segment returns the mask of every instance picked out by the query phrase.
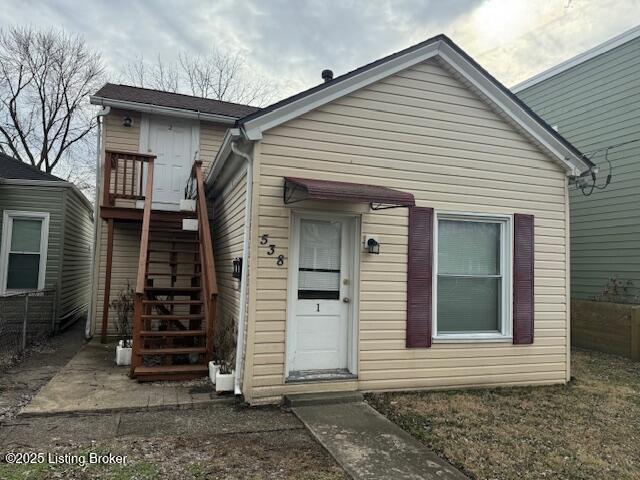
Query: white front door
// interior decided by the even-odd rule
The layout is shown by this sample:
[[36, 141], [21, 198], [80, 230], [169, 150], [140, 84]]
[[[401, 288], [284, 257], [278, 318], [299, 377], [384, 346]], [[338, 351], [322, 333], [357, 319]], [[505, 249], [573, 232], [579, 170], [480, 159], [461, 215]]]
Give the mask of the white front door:
[[178, 210], [180, 199], [184, 198], [184, 193], [196, 152], [197, 146], [197, 125], [187, 120], [159, 117], [150, 117], [149, 123], [148, 144], [147, 150], [157, 156], [154, 165], [153, 209]]
[[348, 371], [351, 342], [351, 314], [352, 308], [355, 235], [355, 218], [317, 215], [295, 215], [293, 225], [293, 242], [292, 246], [290, 304], [292, 309], [288, 335], [288, 370], [290, 376], [300, 372], [329, 370], [334, 371]]

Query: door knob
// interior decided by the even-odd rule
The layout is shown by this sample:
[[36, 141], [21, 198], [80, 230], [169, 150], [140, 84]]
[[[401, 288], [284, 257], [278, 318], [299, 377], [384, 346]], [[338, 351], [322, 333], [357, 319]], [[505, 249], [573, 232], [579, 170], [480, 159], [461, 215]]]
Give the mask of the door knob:
[[350, 298], [346, 297], [344, 297], [343, 300], [344, 303], [348, 303], [350, 302]]

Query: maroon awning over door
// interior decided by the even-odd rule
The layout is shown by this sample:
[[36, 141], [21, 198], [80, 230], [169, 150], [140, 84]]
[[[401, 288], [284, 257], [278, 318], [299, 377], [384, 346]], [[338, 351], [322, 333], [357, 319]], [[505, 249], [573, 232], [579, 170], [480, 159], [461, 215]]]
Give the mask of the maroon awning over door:
[[410, 193], [382, 186], [354, 183], [292, 177], [285, 177], [284, 196], [284, 204], [292, 203], [303, 200], [336, 200], [357, 203], [368, 203], [381, 206], [415, 206], [414, 196]]

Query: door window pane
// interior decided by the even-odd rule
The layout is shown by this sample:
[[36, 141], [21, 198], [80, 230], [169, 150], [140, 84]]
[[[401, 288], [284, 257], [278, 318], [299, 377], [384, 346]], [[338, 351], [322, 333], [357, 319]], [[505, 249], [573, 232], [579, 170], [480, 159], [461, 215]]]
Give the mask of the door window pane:
[[25, 252], [40, 253], [41, 234], [42, 220], [14, 218], [12, 224], [11, 252]]
[[40, 254], [22, 254], [10, 253], [9, 256], [7, 278], [7, 289], [38, 289]]
[[336, 222], [313, 220], [300, 220], [300, 240], [298, 286], [298, 299], [339, 299], [342, 226], [341, 222]]

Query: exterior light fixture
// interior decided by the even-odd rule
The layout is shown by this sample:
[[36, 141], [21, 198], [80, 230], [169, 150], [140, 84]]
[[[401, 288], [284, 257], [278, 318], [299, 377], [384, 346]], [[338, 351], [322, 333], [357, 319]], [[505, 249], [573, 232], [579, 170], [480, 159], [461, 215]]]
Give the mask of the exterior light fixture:
[[133, 123], [133, 119], [129, 116], [128, 115], [123, 118], [123, 123], [122, 123], [124, 127], [128, 128], [132, 127]]
[[241, 279], [242, 273], [242, 257], [237, 257], [233, 259], [233, 268], [232, 277], [236, 279]]
[[365, 238], [364, 245], [366, 250], [371, 254], [376, 254], [376, 255], [380, 253], [380, 244], [376, 236], [366, 236]]

